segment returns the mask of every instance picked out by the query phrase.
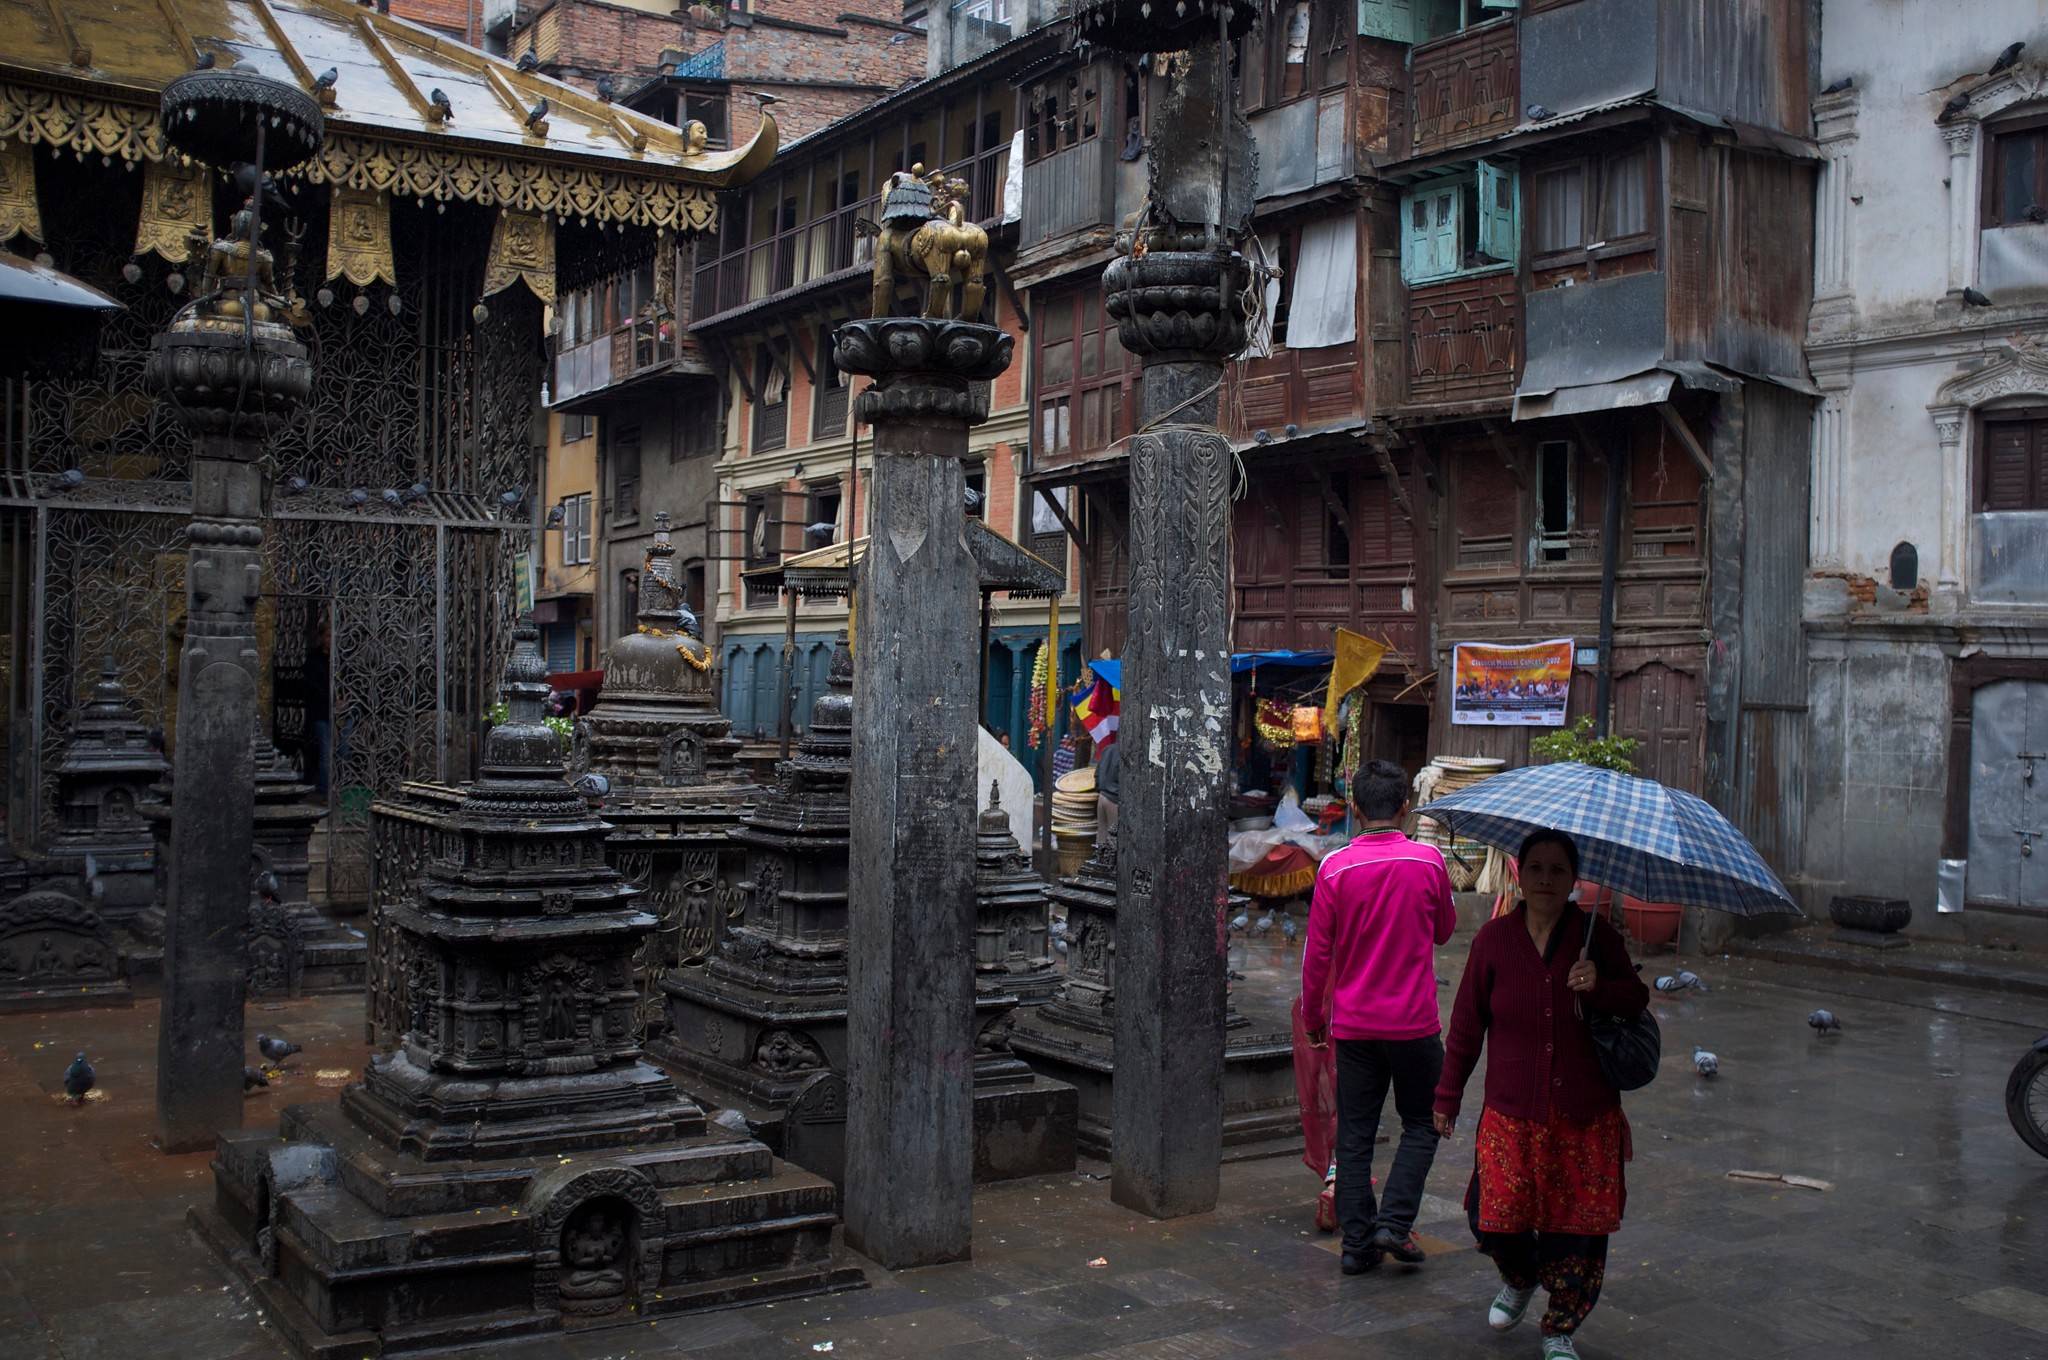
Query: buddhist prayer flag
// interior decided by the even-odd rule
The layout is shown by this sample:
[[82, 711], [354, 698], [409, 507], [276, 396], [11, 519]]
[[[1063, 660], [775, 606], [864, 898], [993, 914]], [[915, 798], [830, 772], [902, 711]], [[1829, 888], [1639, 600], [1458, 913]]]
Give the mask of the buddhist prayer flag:
[[1075, 715], [1094, 743], [1100, 747], [1114, 741], [1120, 725], [1120, 697], [1117, 690], [1099, 677], [1093, 687], [1074, 704]]
[[1389, 649], [1385, 643], [1339, 626], [1335, 631], [1334, 654], [1325, 703], [1324, 725], [1331, 730], [1336, 730], [1339, 706], [1346, 695], [1369, 680], [1375, 673]]

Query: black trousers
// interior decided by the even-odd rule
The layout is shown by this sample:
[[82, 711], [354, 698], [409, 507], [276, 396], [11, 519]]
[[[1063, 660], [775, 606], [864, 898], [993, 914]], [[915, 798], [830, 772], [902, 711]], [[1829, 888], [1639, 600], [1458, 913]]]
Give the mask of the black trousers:
[[[1435, 1088], [1441, 1074], [1444, 1052], [1440, 1037], [1434, 1035], [1408, 1040], [1335, 1040], [1338, 1109], [1336, 1207], [1346, 1251], [1363, 1252], [1376, 1228], [1385, 1226], [1403, 1237], [1412, 1229], [1438, 1142], [1432, 1115]], [[1372, 1185], [1373, 1152], [1383, 1109], [1390, 1086], [1403, 1130], [1386, 1180], [1384, 1197], [1376, 1201]]]
[[1479, 1225], [1480, 1186], [1476, 1171], [1467, 1192], [1466, 1205], [1469, 1223], [1479, 1252], [1492, 1258], [1504, 1283], [1517, 1290], [1532, 1290], [1540, 1284], [1548, 1293], [1548, 1305], [1539, 1324], [1544, 1335], [1570, 1335], [1582, 1324], [1598, 1302], [1603, 1283], [1609, 1236], [1546, 1232], [1499, 1233], [1482, 1231]]

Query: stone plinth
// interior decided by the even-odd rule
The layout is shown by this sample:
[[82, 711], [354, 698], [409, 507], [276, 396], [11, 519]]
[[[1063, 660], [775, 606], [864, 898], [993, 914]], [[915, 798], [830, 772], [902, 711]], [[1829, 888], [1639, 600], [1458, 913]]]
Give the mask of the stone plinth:
[[111, 657], [106, 658], [89, 699], [76, 710], [57, 780], [59, 824], [47, 854], [54, 871], [97, 883], [94, 906], [102, 923], [116, 930], [126, 926], [156, 901], [154, 846], [150, 825], [141, 810], [152, 785], [166, 773], [167, 765], [153, 745], [136, 706], [123, 687]]
[[[838, 1183], [845, 1175], [849, 782], [853, 718], [851, 657], [843, 634], [826, 687], [813, 706], [809, 727], [795, 754], [733, 834], [745, 861], [725, 930], [706, 963], [675, 968], [662, 981], [670, 1025], [649, 1050], [701, 1102], [741, 1113], [755, 1134], [779, 1154]], [[1062, 1111], [1074, 1097], [1062, 1084], [1041, 1078], [1019, 1085], [1013, 1072], [990, 1063], [985, 1070], [1002, 1084], [975, 1088], [973, 1136], [978, 1179], [989, 1180], [1072, 1169], [1071, 1139], [1061, 1134]]]
[[283, 1336], [305, 1353], [348, 1355], [506, 1338], [855, 1286], [861, 1277], [831, 1258], [835, 1192], [826, 1180], [780, 1163], [757, 1140], [716, 1127], [640, 1054], [633, 958], [657, 923], [604, 858], [607, 827], [564, 779], [558, 737], [539, 720], [548, 686], [530, 622], [520, 625], [504, 691], [511, 717], [487, 736], [480, 779], [466, 790], [413, 894], [384, 906], [406, 1029], [395, 1049], [379, 1055], [337, 1106], [293, 1107], [275, 1134], [233, 1133], [220, 1141], [214, 1204], [194, 1215], [205, 1235], [249, 1281]]
[[72, 892], [47, 885], [12, 897], [0, 905], [0, 1012], [130, 1005], [133, 997], [127, 981], [120, 975], [114, 935], [98, 913]]
[[[1081, 1152], [1096, 1158], [1111, 1158], [1116, 1124], [1116, 1026], [1120, 981], [1127, 962], [1119, 955], [1118, 833], [1100, 836], [1094, 853], [1076, 874], [1053, 885], [1046, 894], [1066, 914], [1067, 974], [1051, 1004], [1021, 1014], [1010, 1037], [1011, 1047], [1039, 1073], [1073, 1085], [1079, 1093], [1078, 1145]], [[1292, 1037], [1289, 1025], [1269, 1017], [1246, 1016], [1227, 1004], [1220, 1037], [1222, 1075], [1213, 1116], [1220, 1122], [1224, 1157], [1262, 1155], [1284, 1143], [1299, 1143], [1299, 1118], [1292, 1066]]]

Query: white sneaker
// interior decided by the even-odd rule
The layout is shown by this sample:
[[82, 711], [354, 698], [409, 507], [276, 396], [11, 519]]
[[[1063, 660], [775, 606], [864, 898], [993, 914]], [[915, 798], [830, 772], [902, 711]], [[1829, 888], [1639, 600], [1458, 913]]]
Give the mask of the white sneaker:
[[1542, 1353], [1543, 1360], [1580, 1360], [1579, 1354], [1570, 1335], [1548, 1335], [1543, 1338]]
[[1535, 1292], [1534, 1288], [1520, 1290], [1504, 1285], [1489, 1308], [1488, 1323], [1494, 1331], [1504, 1332], [1513, 1328], [1522, 1320]]

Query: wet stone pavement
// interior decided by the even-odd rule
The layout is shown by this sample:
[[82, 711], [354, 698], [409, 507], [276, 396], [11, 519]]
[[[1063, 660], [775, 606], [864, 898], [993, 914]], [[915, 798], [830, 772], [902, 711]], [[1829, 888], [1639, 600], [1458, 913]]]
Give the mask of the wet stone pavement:
[[[2016, 1139], [2003, 1115], [2003, 1084], [2015, 1059], [2048, 1024], [2039, 1002], [1736, 959], [1683, 959], [1712, 985], [1711, 995], [1656, 999], [1668, 1060], [1658, 1082], [1628, 1099], [1636, 1152], [1626, 1224], [1613, 1244], [1604, 1298], [1578, 1339], [1586, 1357], [1722, 1358], [2048, 1357], [2048, 1164]], [[502, 1360], [675, 1356], [720, 1360], [814, 1357], [1295, 1357], [1536, 1357], [1534, 1325], [1495, 1337], [1483, 1321], [1496, 1277], [1471, 1247], [1458, 1206], [1471, 1164], [1477, 1076], [1460, 1133], [1441, 1148], [1418, 1232], [1431, 1257], [1423, 1267], [1341, 1277], [1332, 1240], [1311, 1226], [1316, 1179], [1295, 1157], [1227, 1164], [1216, 1214], [1158, 1224], [1110, 1205], [1103, 1168], [984, 1189], [975, 1199], [975, 1262], [890, 1275], [872, 1267], [867, 1291], [490, 1348]], [[282, 1353], [275, 1337], [183, 1228], [186, 1207], [211, 1192], [206, 1154], [165, 1158], [150, 1148], [155, 1006], [0, 1019], [0, 1358], [251, 1360]], [[272, 1089], [246, 1102], [250, 1124], [269, 1124], [284, 1103], [331, 1098], [364, 1062], [359, 999], [319, 998], [254, 1009], [247, 1028], [287, 1034], [307, 1046]], [[61, 1072], [80, 1046], [94, 1054], [105, 1096], [76, 1109], [61, 1100]], [[1287, 976], [1297, 956], [1279, 941], [1249, 946], [1250, 988]], [[1792, 1173], [1830, 1183], [1823, 1191], [1728, 1179], [1730, 1169]], [[1843, 1018], [1842, 1035], [1820, 1040], [1803, 1020], [1819, 1004]], [[1720, 1055], [1719, 1079], [1697, 1079], [1688, 1059], [1695, 1042]], [[1441, 971], [1454, 980], [1464, 937], [1443, 951]], [[1667, 953], [1645, 960], [1646, 976], [1679, 963]]]

